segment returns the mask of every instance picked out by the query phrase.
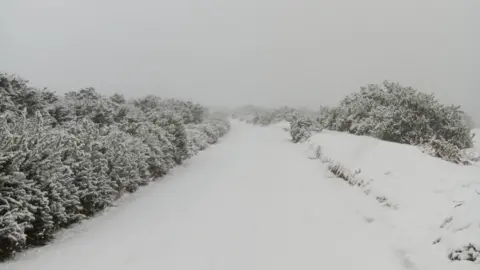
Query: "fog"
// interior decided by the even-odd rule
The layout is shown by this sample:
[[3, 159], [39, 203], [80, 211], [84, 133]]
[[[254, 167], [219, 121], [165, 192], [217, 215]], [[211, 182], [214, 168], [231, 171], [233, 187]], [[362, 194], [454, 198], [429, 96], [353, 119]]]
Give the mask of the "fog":
[[444, 102], [461, 104], [480, 123], [480, 15], [480, 1], [474, 0], [405, 0], [401, 1], [369, 0], [360, 1], [284, 0], [178, 0], [164, 1], [89, 0], [77, 1], [51, 0], [3, 0], [0, 15], [0, 71], [21, 75], [37, 86], [45, 86], [60, 93], [91, 85], [104, 94], [122, 93], [128, 96], [154, 94], [164, 97], [182, 97], [213, 105], [238, 105], [248, 103], [273, 106], [285, 104], [315, 107], [321, 104], [333, 104], [346, 94], [358, 90], [362, 85], [390, 80], [414, 87], [425, 92], [434, 92]]

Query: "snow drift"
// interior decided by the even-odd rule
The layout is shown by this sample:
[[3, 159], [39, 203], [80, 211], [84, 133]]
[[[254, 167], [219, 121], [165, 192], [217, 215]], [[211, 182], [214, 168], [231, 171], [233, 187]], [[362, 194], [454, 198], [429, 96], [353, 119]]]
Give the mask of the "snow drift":
[[402, 235], [419, 243], [444, 247], [440, 250], [453, 260], [467, 260], [480, 262], [480, 210], [480, 165], [465, 166], [451, 163], [425, 154], [418, 147], [388, 142], [373, 138], [331, 131], [324, 131], [313, 135], [307, 142], [310, 150], [321, 157], [323, 161], [344, 169], [366, 193], [373, 196], [383, 204], [387, 201], [389, 206], [395, 206], [387, 210], [389, 225], [402, 232]]
[[480, 128], [477, 128], [472, 130], [472, 134], [474, 134], [475, 135], [474, 140], [474, 149], [478, 152], [480, 152]]

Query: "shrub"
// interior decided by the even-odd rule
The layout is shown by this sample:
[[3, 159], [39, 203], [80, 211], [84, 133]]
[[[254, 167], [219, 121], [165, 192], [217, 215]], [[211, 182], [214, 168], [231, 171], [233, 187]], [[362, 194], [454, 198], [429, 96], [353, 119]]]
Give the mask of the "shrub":
[[250, 106], [244, 106], [244, 107], [237, 108], [233, 114], [233, 117], [247, 122], [253, 124], [258, 125], [265, 126], [277, 123], [283, 121], [291, 122], [294, 119], [295, 115], [301, 114], [310, 117], [315, 113], [306, 109], [298, 109], [285, 106], [274, 109], [268, 109], [260, 107]]
[[209, 144], [208, 141], [208, 136], [203, 132], [196, 127], [198, 126], [190, 126], [187, 128], [189, 155], [192, 156], [203, 150], [207, 148]]
[[448, 256], [450, 260], [455, 261], [463, 261], [480, 262], [480, 248], [479, 248], [473, 244], [469, 244], [459, 249], [452, 251]]
[[462, 153], [460, 149], [456, 146], [444, 140], [440, 139], [432, 139], [429, 143], [423, 146], [423, 152], [424, 152], [434, 157], [437, 157], [450, 162], [457, 163], [462, 163]]
[[[0, 192], [3, 199], [2, 221], [7, 224], [0, 224], [0, 228], [15, 228], [16, 238], [0, 234], [0, 238], [8, 237], [8, 241], [0, 241], [6, 246], [1, 246], [0, 250], [4, 250], [10, 254], [0, 254], [0, 258], [11, 255], [17, 250], [29, 245], [40, 245], [52, 239], [53, 232], [83, 218], [80, 212], [81, 206], [78, 191], [74, 185], [71, 171], [63, 163], [62, 158], [69, 140], [68, 136], [57, 129], [53, 129], [47, 126], [43, 126], [40, 118], [30, 119], [19, 117], [10, 121], [4, 118], [1, 124], [0, 133]], [[19, 226], [13, 226], [11, 222], [16, 222]]]
[[298, 120], [293, 120], [290, 124], [290, 132], [292, 139], [293, 143], [305, 142], [311, 135], [312, 122], [307, 119], [296, 119]]
[[320, 128], [319, 123], [309, 117], [304, 115], [297, 114], [291, 118], [293, 118], [290, 123], [290, 134], [294, 143], [303, 142], [307, 140], [311, 137], [312, 133], [321, 131], [321, 126]]
[[134, 192], [139, 186], [148, 184], [154, 178], [164, 175], [173, 167], [215, 142], [229, 130], [229, 124], [224, 116], [205, 119], [207, 110], [203, 106], [191, 102], [172, 99], [165, 100], [151, 96], [129, 102], [123, 96], [116, 94], [108, 98], [100, 95], [92, 87], [68, 93], [62, 98], [45, 89], [41, 90], [28, 86], [27, 81], [0, 73], [0, 260], [6, 259], [25, 248], [45, 244], [53, 238], [56, 231], [95, 214], [109, 206], [125, 192]]
[[433, 94], [424, 94], [410, 87], [404, 87], [397, 83], [384, 82], [383, 85], [370, 85], [361, 88], [360, 92], [345, 97], [337, 107], [323, 109], [320, 121], [325, 128], [361, 135], [369, 135], [383, 140], [408, 144], [417, 145], [429, 143], [434, 138], [444, 141], [460, 149], [470, 148], [473, 144], [470, 130], [463, 119], [463, 113], [458, 106], [447, 106], [439, 103]]

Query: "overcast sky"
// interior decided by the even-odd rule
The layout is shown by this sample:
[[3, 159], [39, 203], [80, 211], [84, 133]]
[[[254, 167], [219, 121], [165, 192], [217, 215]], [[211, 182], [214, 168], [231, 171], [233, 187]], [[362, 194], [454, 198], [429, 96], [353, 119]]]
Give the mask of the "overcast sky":
[[131, 95], [155, 94], [166, 97], [184, 97], [210, 104], [235, 105], [249, 103], [272, 105], [286, 104], [312, 106], [335, 103], [344, 95], [368, 83], [380, 83], [386, 79], [412, 86], [422, 91], [437, 93], [442, 101], [460, 104], [480, 122], [480, 0], [474, 0], [359, 0], [340, 1], [308, 0], [95, 0], [70, 1], [59, 0], [3, 0], [0, 12], [0, 71], [21, 75], [37, 86], [46, 86], [60, 93], [90, 85], [108, 95], [115, 92]]

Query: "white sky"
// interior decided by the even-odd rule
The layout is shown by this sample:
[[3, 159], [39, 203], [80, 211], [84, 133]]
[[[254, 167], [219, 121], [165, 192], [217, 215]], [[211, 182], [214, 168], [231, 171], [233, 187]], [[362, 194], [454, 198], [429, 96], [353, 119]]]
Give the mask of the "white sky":
[[337, 1], [313, 0], [151, 0], [88, 0], [76, 1], [54, 0], [3, 0], [0, 11], [0, 71], [21, 75], [37, 86], [46, 86], [60, 93], [91, 85], [104, 94], [118, 92], [130, 96], [150, 93], [165, 97], [178, 97], [191, 98], [203, 103], [223, 105], [236, 105], [250, 103], [275, 106], [283, 104], [313, 106], [336, 103], [341, 97], [368, 83], [380, 83], [386, 79], [409, 85], [426, 92], [435, 92], [442, 101], [460, 104], [480, 122], [480, 0], [362, 0]]

